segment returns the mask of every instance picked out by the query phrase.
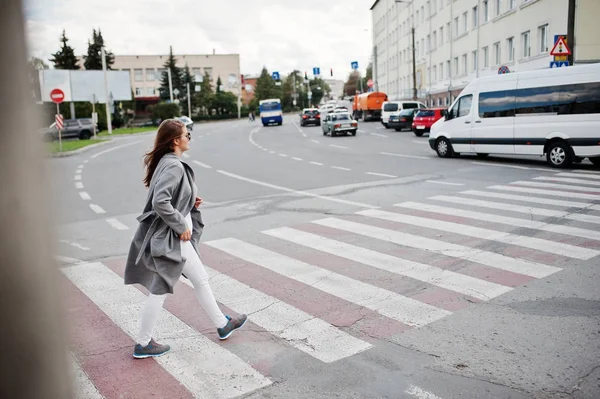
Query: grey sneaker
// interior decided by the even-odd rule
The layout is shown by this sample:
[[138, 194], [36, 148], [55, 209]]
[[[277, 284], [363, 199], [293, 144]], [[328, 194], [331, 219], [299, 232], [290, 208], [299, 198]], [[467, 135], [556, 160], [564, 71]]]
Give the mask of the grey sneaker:
[[152, 357], [157, 357], [162, 355], [166, 353], [170, 350], [170, 345], [165, 345], [159, 344], [152, 339], [151, 339], [149, 343], [146, 347], [142, 347], [140, 344], [136, 344], [134, 350], [133, 357], [138, 359]]
[[229, 320], [226, 326], [222, 328], [218, 328], [217, 331], [220, 339], [223, 340], [227, 339], [234, 331], [240, 328], [244, 325], [247, 320], [247, 315], [243, 314], [233, 320], [230, 316], [225, 316]]

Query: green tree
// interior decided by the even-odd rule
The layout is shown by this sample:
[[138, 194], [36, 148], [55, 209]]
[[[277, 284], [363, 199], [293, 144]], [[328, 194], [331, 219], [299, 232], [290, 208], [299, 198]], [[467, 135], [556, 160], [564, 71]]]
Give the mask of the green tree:
[[[190, 91], [189, 95], [191, 96], [191, 106], [193, 110], [197, 104], [196, 97], [194, 94], [196, 84], [194, 76], [191, 74], [189, 66], [186, 64], [182, 71], [181, 76], [181, 80], [183, 91], [182, 100], [183, 102], [181, 104], [186, 113], [187, 111], [187, 95], [188, 97], [187, 89], [187, 85], [189, 82]], [[191, 115], [188, 116], [191, 117]]]
[[362, 78], [363, 82], [363, 89], [365, 92], [368, 91], [368, 86], [367, 84], [368, 80], [372, 79], [373, 75], [372, 71], [373, 69], [372, 63], [369, 63], [368, 67], [367, 65], [366, 73], [365, 77]]
[[217, 114], [221, 115], [226, 114], [237, 114], [237, 99], [236, 95], [230, 92], [224, 91], [218, 91], [214, 96], [212, 103], [212, 108], [216, 109]]
[[181, 114], [180, 107], [177, 105], [179, 104], [162, 102], [158, 104], [149, 105], [146, 110], [150, 113], [152, 121], [160, 121], [180, 116]]
[[[171, 71], [172, 86], [173, 90], [178, 89], [180, 95], [184, 92], [181, 82], [182, 82], [182, 69], [176, 66], [177, 61], [173, 54], [172, 46], [170, 46], [170, 51], [169, 56], [167, 60], [164, 65], [165, 70], [162, 74], [161, 81], [161, 86], [159, 90], [160, 94], [160, 98], [164, 100], [170, 99], [169, 78], [168, 73], [169, 68]], [[176, 99], [180, 96], [173, 95], [174, 99]]]
[[309, 84], [312, 93], [312, 97], [310, 101], [311, 105], [312, 104], [318, 105], [321, 101], [326, 93], [331, 91], [330, 87], [325, 81], [320, 78], [317, 78], [310, 81]]
[[[296, 107], [301, 106], [301, 102], [299, 100], [302, 92], [303, 84], [303, 77], [299, 70], [293, 70], [289, 75], [285, 77], [282, 87], [282, 108], [287, 112], [288, 112]], [[294, 94], [295, 92], [297, 102], [297, 106], [293, 106]], [[295, 90], [293, 89], [295, 84]]]
[[210, 75], [206, 71], [202, 80], [199, 85], [201, 90], [195, 94], [196, 105], [202, 109], [205, 113], [209, 113], [212, 108], [213, 93], [212, 82]]
[[220, 75], [217, 80], [216, 85], [215, 91], [216, 93], [220, 93], [221, 91], [222, 83]]
[[260, 76], [257, 80], [255, 91], [255, 97], [258, 101], [266, 99], [275, 98], [281, 99], [283, 96], [283, 92], [281, 86], [277, 86], [265, 66], [263, 68]]
[[[360, 92], [360, 80], [359, 82], [360, 77], [358, 71], [354, 71], [350, 73], [348, 78], [344, 85], [344, 94], [350, 96], [354, 96], [359, 90]], [[366, 81], [365, 84], [366, 86]]]
[[51, 61], [56, 69], [76, 70], [80, 68], [79, 67], [74, 51], [72, 47], [68, 45], [68, 40], [64, 29], [60, 40], [62, 44], [60, 50], [52, 55]]
[[[104, 40], [101, 33], [100, 28], [97, 32], [94, 28], [91, 43], [88, 39], [88, 46], [87, 55], [83, 57], [84, 59], [84, 66], [86, 70], [102, 70], [102, 63], [101, 50], [104, 45]], [[107, 69], [111, 69], [111, 68], [114, 63], [114, 57], [113, 53], [105, 49], [105, 55], [106, 59]]]

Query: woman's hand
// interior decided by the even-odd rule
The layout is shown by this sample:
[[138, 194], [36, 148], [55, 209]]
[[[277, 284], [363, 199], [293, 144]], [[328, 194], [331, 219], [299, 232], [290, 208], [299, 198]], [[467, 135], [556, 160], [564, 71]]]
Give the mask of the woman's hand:
[[185, 232], [180, 235], [180, 240], [184, 241], [188, 241], [191, 240], [192, 234], [191, 230], [187, 229]]
[[202, 198], [198, 197], [197, 196], [195, 202], [194, 207], [198, 208], [203, 202]]

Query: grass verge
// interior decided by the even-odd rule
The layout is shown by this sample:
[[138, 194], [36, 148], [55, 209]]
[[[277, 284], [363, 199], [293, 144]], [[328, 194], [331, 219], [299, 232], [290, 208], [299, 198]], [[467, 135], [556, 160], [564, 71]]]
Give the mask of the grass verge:
[[58, 140], [51, 143], [47, 143], [48, 148], [49, 152], [53, 153], [66, 152], [75, 150], [94, 144], [104, 141], [105, 140], [62, 140], [62, 151], [60, 151], [59, 144]]
[[[146, 132], [154, 131], [158, 128], [150, 126], [148, 127], [141, 127], [121, 128], [113, 129], [112, 134], [115, 135], [123, 135], [139, 133]], [[97, 135], [101, 137], [108, 136], [109, 136], [108, 131], [104, 130]]]

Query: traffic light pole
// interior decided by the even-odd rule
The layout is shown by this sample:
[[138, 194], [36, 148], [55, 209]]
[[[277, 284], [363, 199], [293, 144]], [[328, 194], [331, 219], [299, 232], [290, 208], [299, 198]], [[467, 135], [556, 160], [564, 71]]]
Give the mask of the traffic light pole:
[[571, 52], [567, 59], [570, 66], [574, 65], [574, 57], [576, 41], [575, 40], [575, 16], [576, 0], [569, 0], [568, 5], [568, 16], [567, 39], [567, 44]]

